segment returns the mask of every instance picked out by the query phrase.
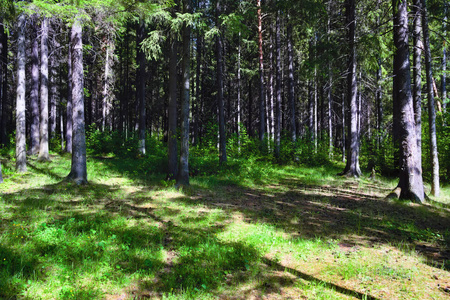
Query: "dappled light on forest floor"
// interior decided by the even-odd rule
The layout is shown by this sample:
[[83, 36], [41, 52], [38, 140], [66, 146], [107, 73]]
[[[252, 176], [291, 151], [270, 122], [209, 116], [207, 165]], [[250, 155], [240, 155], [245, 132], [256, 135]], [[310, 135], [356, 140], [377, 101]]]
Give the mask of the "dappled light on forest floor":
[[193, 177], [190, 187], [178, 190], [162, 179], [142, 181], [126, 169], [114, 168], [116, 161], [90, 158], [92, 169], [97, 168], [87, 186], [79, 186], [62, 181], [66, 159], [54, 158], [50, 163], [30, 162], [30, 173], [19, 176], [0, 187], [2, 194], [0, 202], [0, 298], [55, 299], [136, 299], [140, 298], [167, 299], [431, 299], [447, 297], [446, 288], [450, 286], [449, 260], [450, 212], [445, 206], [412, 204], [383, 199], [390, 189], [385, 183], [341, 178], [320, 182], [319, 178], [303, 179], [309, 171], [301, 167], [273, 170], [273, 182], [251, 185], [228, 178], [205, 176]]

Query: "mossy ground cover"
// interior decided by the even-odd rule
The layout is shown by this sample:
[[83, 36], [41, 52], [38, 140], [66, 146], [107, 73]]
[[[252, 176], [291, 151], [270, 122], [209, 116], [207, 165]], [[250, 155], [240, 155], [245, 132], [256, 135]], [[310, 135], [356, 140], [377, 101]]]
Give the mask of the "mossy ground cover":
[[228, 166], [213, 172], [211, 167], [200, 169], [191, 179], [191, 186], [178, 191], [162, 174], [151, 172], [151, 160], [141, 158], [88, 157], [89, 185], [77, 186], [63, 180], [70, 167], [70, 156], [53, 155], [51, 162], [41, 163], [29, 157], [28, 173], [19, 175], [4, 161], [5, 183], [0, 186], [0, 299], [179, 299], [442, 299], [449, 296], [450, 193], [446, 186], [438, 202], [420, 205], [383, 199], [397, 182], [380, 179], [376, 181], [336, 177], [342, 166], [310, 167], [298, 165], [278, 166], [255, 159], [231, 160]]

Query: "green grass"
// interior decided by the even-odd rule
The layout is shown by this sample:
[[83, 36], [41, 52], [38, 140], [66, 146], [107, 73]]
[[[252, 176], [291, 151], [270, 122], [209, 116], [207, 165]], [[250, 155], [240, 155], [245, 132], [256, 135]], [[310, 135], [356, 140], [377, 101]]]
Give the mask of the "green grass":
[[[435, 286], [450, 282], [446, 252], [450, 238], [448, 229], [450, 213], [444, 204], [418, 205], [382, 199], [396, 183], [381, 178], [376, 182], [363, 179], [352, 180], [336, 176], [343, 166], [310, 167], [303, 165], [276, 165], [254, 158], [231, 159], [226, 166], [219, 169], [211, 158], [194, 162], [197, 173], [191, 179], [191, 186], [179, 191], [152, 167], [153, 157], [88, 157], [89, 185], [79, 186], [63, 181], [70, 168], [70, 156], [53, 155], [51, 162], [41, 163], [29, 158], [28, 173], [16, 175], [9, 161], [3, 164], [5, 183], [0, 186], [0, 299], [111, 299], [125, 294], [127, 299], [145, 296], [162, 299], [244, 299], [262, 297], [269, 299], [343, 299], [362, 298], [368, 295], [378, 298], [438, 299], [446, 295]], [[444, 203], [450, 189], [443, 187]]]

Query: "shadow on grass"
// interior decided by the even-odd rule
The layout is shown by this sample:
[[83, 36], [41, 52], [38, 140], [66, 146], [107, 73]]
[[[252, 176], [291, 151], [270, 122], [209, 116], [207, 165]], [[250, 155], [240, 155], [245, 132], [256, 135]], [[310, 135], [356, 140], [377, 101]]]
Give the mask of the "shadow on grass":
[[[254, 290], [261, 292], [281, 286], [293, 286], [295, 281], [275, 279], [270, 272], [286, 271], [309, 282], [318, 284], [342, 294], [363, 299], [373, 298], [282, 265], [276, 261], [263, 257], [259, 250], [252, 246], [241, 242], [224, 242], [216, 237], [226, 226], [221, 217], [197, 229], [191, 224], [203, 224], [208, 218], [207, 213], [179, 217], [179, 222], [170, 221], [183, 212], [169, 207], [159, 207], [161, 203], [151, 207], [141, 206], [155, 201], [150, 197], [135, 198], [133, 194], [124, 194], [118, 187], [92, 183], [86, 186], [78, 186], [65, 182], [3, 195], [0, 201], [6, 214], [0, 227], [2, 236], [1, 253], [12, 261], [26, 263], [22, 269], [2, 269], [0, 283], [4, 285], [4, 298], [26, 293], [28, 279], [32, 282], [43, 282], [55, 277], [71, 278], [56, 284], [55, 289], [65, 286], [78, 290], [77, 295], [70, 294], [70, 289], [59, 289], [59, 298], [84, 299], [100, 297], [101, 291], [95, 286], [97, 282], [128, 282], [127, 293], [146, 293], [153, 297], [178, 291], [192, 290], [199, 293], [203, 291], [219, 297], [222, 286], [234, 288], [246, 283], [261, 282]], [[221, 208], [227, 216], [237, 211], [242, 213], [247, 222], [271, 224], [296, 238], [308, 239], [323, 238], [339, 239], [354, 245], [389, 244], [406, 243], [430, 256], [430, 264], [443, 264], [445, 269], [449, 255], [442, 249], [448, 247], [450, 222], [448, 211], [429, 206], [421, 206], [387, 201], [359, 190], [352, 182], [340, 187], [324, 186], [290, 176], [280, 180], [277, 186], [265, 189], [247, 188], [233, 181], [216, 179], [208, 189], [193, 185], [188, 192], [191, 196], [172, 199], [190, 207], [197, 207], [200, 203], [211, 209]], [[137, 165], [110, 159], [102, 161], [110, 168], [126, 167], [123, 174], [149, 183], [154, 176], [133, 171]], [[26, 242], [16, 241], [17, 234], [22, 232], [26, 237]], [[55, 179], [50, 171], [36, 168], [34, 172], [41, 172]], [[92, 278], [93, 286], [85, 286], [84, 277]], [[13, 223], [25, 224], [25, 229], [13, 228]], [[129, 277], [140, 278], [135, 282], [130, 282]], [[440, 245], [432, 249], [429, 244]], [[252, 296], [244, 293], [243, 298]]]

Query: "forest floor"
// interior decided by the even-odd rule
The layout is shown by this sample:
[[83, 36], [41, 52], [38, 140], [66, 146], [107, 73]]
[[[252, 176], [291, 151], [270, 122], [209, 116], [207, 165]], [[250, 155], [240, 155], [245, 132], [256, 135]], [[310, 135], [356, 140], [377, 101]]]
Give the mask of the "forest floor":
[[397, 182], [384, 179], [375, 180], [343, 178], [335, 175], [340, 170], [335, 167], [275, 166], [264, 163], [238, 162], [240, 169], [191, 177], [191, 186], [178, 190], [161, 175], [149, 175], [142, 171], [143, 159], [123, 159], [104, 157], [88, 157], [89, 185], [77, 186], [63, 180], [70, 167], [70, 157], [54, 155], [51, 162], [41, 163], [29, 157], [28, 174], [15, 174], [7, 161], [3, 161], [5, 183], [0, 186], [0, 299], [303, 299], [450, 299], [450, 192], [450, 188], [444, 187], [442, 201], [422, 205], [385, 199]]

